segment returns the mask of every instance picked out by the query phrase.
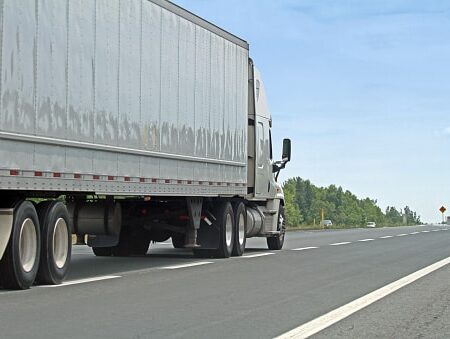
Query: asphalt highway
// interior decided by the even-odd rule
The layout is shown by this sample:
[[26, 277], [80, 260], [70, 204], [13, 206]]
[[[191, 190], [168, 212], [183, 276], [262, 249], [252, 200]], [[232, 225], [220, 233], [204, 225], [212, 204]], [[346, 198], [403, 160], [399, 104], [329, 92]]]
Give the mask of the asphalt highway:
[[[123, 258], [96, 258], [86, 246], [74, 246], [70, 273], [65, 283], [56, 287], [36, 286], [26, 291], [12, 291], [0, 290], [0, 338], [262, 338], [271, 338], [283, 335], [328, 313], [431, 265], [450, 257], [450, 229], [442, 225], [427, 226], [298, 232], [288, 232], [283, 251], [268, 251], [264, 239], [249, 239], [244, 257], [225, 259], [195, 259], [189, 250], [173, 249], [170, 242], [151, 245], [147, 256]], [[400, 338], [423, 337], [449, 337], [450, 267], [444, 266], [314, 334], [318, 338], [341, 337], [367, 338], [392, 337]]]

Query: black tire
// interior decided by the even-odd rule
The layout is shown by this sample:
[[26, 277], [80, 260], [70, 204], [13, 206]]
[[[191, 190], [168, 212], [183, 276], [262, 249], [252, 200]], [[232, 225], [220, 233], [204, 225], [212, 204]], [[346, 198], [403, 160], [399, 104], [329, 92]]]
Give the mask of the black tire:
[[103, 257], [112, 256], [112, 247], [92, 247], [93, 252], [96, 256]]
[[[31, 287], [35, 280], [39, 268], [40, 250], [40, 232], [38, 215], [34, 206], [30, 201], [22, 201], [15, 206], [14, 211], [13, 224], [10, 239], [0, 264], [0, 275], [1, 285], [7, 289], [27, 289]], [[21, 252], [21, 242], [27, 244], [25, 251]]]
[[147, 252], [150, 244], [150, 240], [147, 235], [143, 232], [137, 231], [132, 231], [125, 229], [123, 229], [120, 235], [119, 243], [115, 246], [109, 247], [92, 247], [93, 253], [97, 256], [101, 257], [114, 256], [121, 257], [125, 257], [133, 255], [145, 255]]
[[[231, 256], [233, 250], [235, 233], [235, 222], [232, 204], [225, 200], [215, 200], [216, 207], [212, 211], [212, 213], [216, 219], [211, 226], [207, 226], [203, 235], [203, 240], [200, 240], [200, 247], [192, 249], [195, 257], [204, 258], [227, 258]], [[202, 231], [202, 225], [198, 234]]]
[[39, 218], [41, 235], [41, 249], [40, 264], [36, 280], [41, 284], [46, 284], [53, 285], [60, 284], [66, 277], [70, 265], [72, 245], [71, 231], [68, 211], [65, 205], [59, 201], [45, 201], [37, 205], [37, 209]]
[[215, 250], [208, 249], [194, 248], [193, 251], [194, 257], [199, 258], [216, 258], [217, 256], [217, 254]]
[[235, 204], [234, 207], [235, 223], [234, 221], [235, 226], [234, 247], [233, 245], [232, 256], [242, 256], [245, 250], [246, 240], [247, 225], [247, 221], [246, 208], [244, 203], [240, 202]]
[[145, 231], [141, 230], [122, 229], [120, 236], [119, 245], [112, 247], [112, 256], [122, 256], [124, 257], [132, 255], [144, 255], [147, 253], [150, 243], [150, 239], [147, 235]]
[[217, 249], [212, 251], [213, 256], [217, 258], [227, 258], [231, 256], [233, 250], [235, 234], [235, 220], [232, 206], [230, 202], [222, 201], [216, 209], [214, 214], [216, 218], [214, 225], [218, 230], [219, 240], [219, 245]]
[[184, 248], [185, 242], [185, 236], [183, 235], [179, 236], [179, 235], [177, 236], [172, 236], [172, 241], [173, 247], [178, 249], [180, 248]]
[[267, 238], [267, 243], [269, 250], [281, 250], [283, 246], [285, 237], [285, 221], [284, 206], [280, 205], [279, 209], [278, 218], [278, 223], [277, 230], [281, 231], [281, 234], [274, 237], [271, 237]]

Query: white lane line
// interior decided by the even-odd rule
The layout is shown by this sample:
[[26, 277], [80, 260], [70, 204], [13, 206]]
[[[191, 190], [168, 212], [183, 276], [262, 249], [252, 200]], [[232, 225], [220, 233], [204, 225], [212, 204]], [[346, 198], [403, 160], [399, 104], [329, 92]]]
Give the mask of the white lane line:
[[57, 285], [53, 285], [41, 286], [42, 287], [48, 287], [52, 288], [57, 287], [61, 287], [73, 285], [81, 284], [99, 281], [112, 279], [121, 278], [121, 276], [101, 276], [97, 277], [81, 279], [77, 280], [67, 281], [61, 284]]
[[450, 257], [449, 257], [402, 278], [387, 285], [353, 301], [300, 326], [277, 337], [276, 339], [299, 338], [306, 338], [315, 334], [377, 301], [427, 275], [449, 264], [450, 262]]
[[389, 235], [380, 237], [378, 238], [383, 239], [394, 238], [392, 237], [394, 236]]
[[337, 246], [350, 244], [353, 242], [338, 242], [340, 243], [334, 243], [328, 245], [330, 246]]
[[434, 229], [436, 230], [432, 230], [432, 232], [437, 232], [441, 230]]
[[420, 231], [423, 233], [429, 233], [431, 231]]
[[395, 235], [398, 237], [406, 236], [409, 234], [397, 234], [399, 235]]
[[171, 270], [185, 268], [198, 266], [210, 264], [214, 263], [209, 261], [206, 261], [202, 262], [197, 262], [185, 264], [176, 265], [170, 266], [162, 267], [159, 269]]
[[291, 249], [293, 251], [300, 251], [312, 249], [316, 249], [319, 247], [305, 247], [301, 248], [297, 248]]
[[241, 257], [242, 258], [253, 258], [265, 256], [272, 255], [276, 253], [270, 252], [268, 253], [262, 253], [250, 255], [246, 255]]
[[373, 241], [376, 239], [369, 239], [371, 238], [367, 239], [358, 240], [358, 242], [364, 242]]
[[421, 232], [416, 232], [418, 231], [409, 233], [411, 235], [419, 234]]

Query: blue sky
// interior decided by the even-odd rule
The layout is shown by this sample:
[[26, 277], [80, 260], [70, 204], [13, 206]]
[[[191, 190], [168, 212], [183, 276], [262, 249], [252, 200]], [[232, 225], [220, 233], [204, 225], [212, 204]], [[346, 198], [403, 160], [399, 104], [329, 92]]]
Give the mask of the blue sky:
[[388, 205], [400, 208], [408, 205], [419, 213], [424, 221], [440, 221], [438, 209], [442, 204], [450, 208], [450, 1], [391, 0], [387, 1], [277, 0], [176, 0], [174, 2], [249, 41], [251, 56], [262, 73], [274, 122], [275, 154], [280, 154], [282, 137], [290, 137], [294, 143], [292, 161], [282, 174], [282, 180], [297, 175], [321, 186], [340, 185], [361, 197], [375, 198], [383, 209]]

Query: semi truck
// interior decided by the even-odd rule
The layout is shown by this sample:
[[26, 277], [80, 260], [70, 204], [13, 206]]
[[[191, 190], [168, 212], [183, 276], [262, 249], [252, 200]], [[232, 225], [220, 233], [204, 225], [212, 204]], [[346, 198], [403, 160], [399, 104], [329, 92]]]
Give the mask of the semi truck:
[[0, 284], [5, 289], [28, 289], [34, 284], [59, 284], [65, 279], [70, 265], [73, 235], [91, 247], [96, 256], [137, 256], [146, 254], [151, 242], [162, 242], [171, 239], [174, 247], [192, 249], [194, 256], [224, 258], [243, 255], [247, 237], [266, 237], [269, 250], [281, 250], [285, 237], [283, 189], [277, 181], [279, 173], [290, 159], [291, 141], [284, 138], [281, 160], [273, 160], [271, 131], [272, 121], [261, 76], [249, 55], [249, 46], [247, 42], [186, 10], [166, 0], [59, 0], [2, 0], [0, 10]]

